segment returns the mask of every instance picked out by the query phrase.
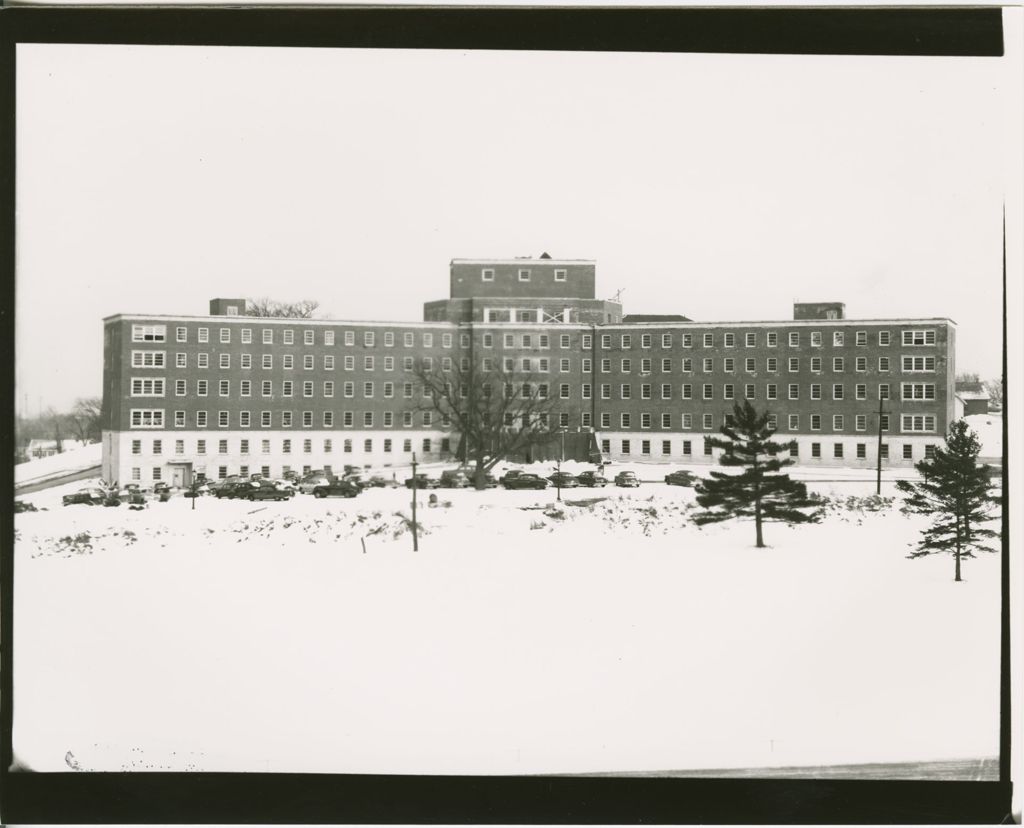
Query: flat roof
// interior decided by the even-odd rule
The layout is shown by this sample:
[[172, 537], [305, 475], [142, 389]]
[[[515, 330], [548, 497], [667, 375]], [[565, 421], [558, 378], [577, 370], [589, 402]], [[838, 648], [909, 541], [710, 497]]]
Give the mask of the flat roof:
[[528, 258], [501, 258], [497, 259], [475, 258], [454, 258], [450, 260], [450, 264], [522, 264], [535, 263], [548, 265], [551, 264], [591, 264], [596, 265], [596, 260], [584, 259], [572, 259], [536, 258], [530, 257]]

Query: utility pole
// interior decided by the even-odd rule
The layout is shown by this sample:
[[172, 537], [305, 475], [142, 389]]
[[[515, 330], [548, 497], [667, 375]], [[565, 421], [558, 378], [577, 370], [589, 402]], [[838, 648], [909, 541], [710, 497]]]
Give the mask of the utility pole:
[[883, 419], [884, 411], [883, 407], [884, 399], [880, 391], [879, 396], [878, 427], [877, 467], [876, 480], [876, 494], [880, 496], [881, 492], [882, 451], [883, 429]]
[[417, 480], [416, 471], [417, 465], [415, 452], [412, 455], [412, 524], [413, 550], [418, 551], [417, 523], [416, 512], [417, 488]]
[[557, 483], [557, 500], [561, 503], [561, 465], [564, 460], [564, 442], [565, 430], [561, 428], [559, 432], [561, 443], [560, 455], [557, 467], [556, 477]]

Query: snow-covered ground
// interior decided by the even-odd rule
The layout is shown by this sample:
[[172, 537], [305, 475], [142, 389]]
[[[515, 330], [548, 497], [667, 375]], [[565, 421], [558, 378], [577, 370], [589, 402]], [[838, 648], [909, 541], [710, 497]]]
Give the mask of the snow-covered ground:
[[[839, 500], [873, 494], [873, 482], [809, 483], [837, 500], [826, 522], [802, 527], [766, 526], [767, 549], [755, 549], [749, 522], [698, 528], [688, 520], [693, 491], [654, 483], [635, 490], [565, 490], [559, 507], [553, 491], [439, 491], [437, 508], [420, 495], [421, 548], [411, 551], [408, 490], [369, 490], [354, 500], [299, 498], [284, 503], [173, 499], [144, 509], [59, 506], [60, 495], [85, 481], [25, 497], [46, 510], [16, 515], [14, 749], [19, 762], [38, 770], [162, 770], [477, 774], [560, 773], [839, 764], [996, 756], [998, 751], [999, 561], [995, 555], [966, 561], [959, 585], [949, 556], [907, 559], [922, 523], [892, 507], [870, 512]], [[663, 474], [637, 464], [646, 480]]]
[[15, 481], [16, 485], [44, 479], [57, 475], [84, 470], [101, 464], [102, 456], [102, 443], [96, 443], [68, 450], [61, 453], [15, 465]]
[[1002, 436], [1002, 415], [998, 413], [971, 415], [963, 418], [971, 429], [977, 434], [982, 447], [981, 458], [1000, 458], [1002, 454], [1003, 441]]

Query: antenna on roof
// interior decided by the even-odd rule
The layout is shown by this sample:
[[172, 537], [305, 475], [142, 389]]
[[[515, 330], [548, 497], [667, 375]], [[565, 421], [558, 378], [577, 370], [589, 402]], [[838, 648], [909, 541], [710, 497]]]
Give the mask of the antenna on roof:
[[609, 301], [621, 304], [621, 297], [625, 289], [619, 288], [615, 293], [608, 301]]

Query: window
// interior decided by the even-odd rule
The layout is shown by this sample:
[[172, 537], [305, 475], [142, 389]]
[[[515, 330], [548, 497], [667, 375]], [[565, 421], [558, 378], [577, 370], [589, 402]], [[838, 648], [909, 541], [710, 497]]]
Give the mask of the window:
[[692, 384], [682, 384], [682, 399], [687, 400], [692, 399]]
[[307, 354], [303, 356], [303, 366], [304, 370], [312, 370], [314, 367], [314, 356], [311, 354]]
[[666, 429], [671, 428], [671, 413], [663, 412], [661, 416], [661, 428]]
[[631, 335], [625, 334], [621, 336], [621, 348], [626, 349], [631, 348]]
[[935, 400], [935, 385], [932, 383], [903, 383], [901, 386], [901, 398], [904, 400]]
[[859, 459], [866, 459], [866, 443], [856, 443], [856, 457]]
[[681, 424], [683, 429], [692, 429], [693, 425], [693, 417], [692, 413], [682, 413], [682, 420]]
[[908, 460], [913, 459], [913, 449], [912, 444], [904, 444], [902, 447], [902, 455], [903, 459]]
[[241, 369], [251, 369], [252, 365], [252, 355], [247, 353], [241, 355]]
[[814, 331], [810, 333], [810, 343], [811, 347], [821, 347], [822, 343], [822, 335], [820, 331]]
[[207, 343], [209, 340], [209, 329], [204, 327], [198, 328], [198, 342], [203, 343]]
[[835, 443], [833, 447], [833, 454], [834, 458], [838, 459], [842, 459], [844, 455], [843, 452], [843, 443]]
[[708, 348], [713, 347], [714, 341], [714, 337], [712, 333], [705, 333], [703, 336], [703, 347]]
[[932, 444], [925, 445], [925, 459], [932, 460], [935, 456], [936, 446]]
[[629, 373], [631, 370], [631, 359], [623, 359], [621, 362], [621, 371], [624, 373]]
[[904, 355], [900, 358], [903, 372], [934, 372], [936, 363], [934, 356], [912, 356]]
[[881, 417], [880, 427], [883, 432], [889, 431], [889, 415], [884, 413]]
[[885, 460], [889, 460], [889, 448], [888, 444], [883, 443], [880, 447], [880, 455], [881, 459]]
[[283, 369], [290, 370], [294, 368], [294, 354], [284, 354], [282, 357]]
[[481, 280], [484, 282], [494, 282], [494, 270], [489, 268], [481, 269]]
[[443, 333], [442, 336], [442, 348], [451, 348], [453, 341], [452, 335], [449, 333]]
[[778, 400], [778, 388], [777, 384], [772, 383], [766, 385], [766, 399], [771, 400]]
[[592, 348], [592, 335], [588, 334], [582, 334], [582, 340], [581, 345], [582, 349], [587, 350]]
[[291, 453], [291, 439], [284, 439], [282, 442], [282, 453], [287, 454]]
[[131, 364], [133, 368], [164, 368], [166, 352], [162, 351], [132, 351], [131, 358]]
[[710, 430], [714, 428], [713, 419], [713, 414], [706, 413], [702, 415], [702, 428], [705, 430]]
[[606, 400], [611, 399], [611, 384], [603, 384], [600, 386], [601, 390], [601, 398]]
[[263, 354], [262, 357], [262, 369], [272, 369], [273, 365], [273, 356], [270, 354]]
[[282, 427], [291, 427], [293, 423], [293, 412], [289, 411], [283, 411], [281, 414], [281, 423]]
[[833, 415], [832, 427], [834, 431], [840, 431], [844, 429], [844, 415], [838, 414]]
[[363, 338], [365, 347], [373, 347], [375, 344], [375, 331], [364, 331], [364, 336]]
[[229, 396], [230, 390], [230, 380], [219, 380], [219, 396], [224, 397]]
[[[374, 356], [364, 356], [364, 370], [370, 371], [374, 370]], [[425, 362], [429, 358], [425, 358]], [[432, 365], [432, 359], [431, 361], [431, 367]]]
[[723, 399], [730, 400], [734, 399], [734, 384], [725, 384], [723, 387]]
[[811, 442], [811, 454], [812, 458], [821, 458], [821, 444], [817, 442]]
[[631, 399], [631, 386], [628, 384], [621, 384], [620, 387], [620, 399]]
[[693, 343], [693, 335], [689, 333], [683, 333], [681, 337], [682, 346], [686, 348], [692, 347]]
[[606, 429], [611, 428], [611, 417], [610, 413], [606, 412], [602, 412], [600, 421], [601, 423], [601, 428]]
[[756, 360], [753, 358], [745, 358], [745, 371], [748, 373], [755, 373], [756, 369]]
[[581, 412], [581, 426], [588, 428], [592, 425], [590, 412], [583, 411], [585, 412]]
[[[262, 396], [267, 397], [272, 396], [272, 381], [266, 380], [261, 382], [261, 390]], [[287, 381], [284, 384], [285, 396], [291, 396], [291, 383]]]
[[837, 358], [833, 358], [833, 372], [844, 372], [844, 358], [840, 357], [835, 357]]
[[755, 399], [755, 388], [754, 384], [744, 384], [744, 398], [750, 400]]
[[811, 400], [821, 400], [821, 384], [811, 384], [810, 387], [810, 396], [809, 394]]
[[641, 399], [651, 399], [651, 384], [641, 384]]
[[555, 269], [554, 274], [554, 281], [559, 282], [565, 282], [567, 277], [567, 271], [564, 269]]
[[262, 329], [262, 340], [263, 344], [273, 344], [273, 329]]
[[878, 400], [889, 400], [889, 387], [890, 389], [888, 382], [883, 384], [879, 384], [878, 389]]
[[840, 400], [844, 399], [844, 384], [833, 384], [832, 389], [832, 396], [833, 400]]
[[184, 353], [175, 353], [175, 366], [178, 368], [187, 368], [187, 355]]
[[661, 371], [664, 373], [671, 372], [672, 359], [665, 358], [661, 360]]
[[771, 331], [766, 333], [766, 345], [770, 347], [777, 347], [777, 332]]
[[272, 412], [268, 411], [261, 411], [261, 421], [260, 423], [261, 427], [269, 427], [272, 425], [271, 418]]
[[155, 482], [161, 480], [162, 476], [162, 469], [158, 466], [154, 466], [152, 470], [152, 478]]
[[798, 384], [788, 384], [788, 400], [795, 400], [799, 399], [799, 388]]
[[294, 344], [294, 331], [290, 329], [283, 330], [283, 344], [288, 345]]
[[303, 397], [313, 397], [313, 381], [303, 381]]
[[186, 426], [186, 412], [182, 410], [178, 410], [174, 412], [174, 426], [182, 428]]
[[935, 345], [935, 330], [921, 330], [904, 330], [902, 333], [902, 344], [905, 346], [914, 346]]
[[724, 347], [735, 347], [735, 334], [730, 332], [724, 333]]
[[521, 282], [526, 282], [530, 281], [530, 269], [520, 269], [518, 272], [518, 280]]
[[856, 346], [867, 346], [867, 331], [857, 331], [855, 335], [855, 340]]
[[795, 431], [799, 429], [799, 415], [795, 414], [788, 414], [788, 430]]
[[916, 414], [912, 415], [905, 414], [901, 416], [901, 430], [905, 432], [934, 432], [936, 427], [936, 417], [933, 415], [920, 415]]
[[[176, 341], [182, 343], [187, 341], [187, 329], [184, 327], [176, 327]], [[133, 341], [134, 339], [134, 327], [133, 329]]]
[[230, 332], [230, 328], [220, 328], [219, 333], [219, 339], [221, 344], [227, 344], [231, 342]]
[[229, 411], [218, 411], [218, 427], [225, 428], [229, 426]]
[[661, 399], [667, 400], [672, 398], [672, 386], [669, 384], [661, 384]]
[[789, 333], [788, 338], [788, 343], [790, 347], [798, 347], [800, 344], [800, 336], [799, 332], [794, 331]]
[[251, 427], [251, 412], [247, 411], [240, 411], [239, 414], [239, 426], [245, 428]]
[[867, 358], [860, 356], [855, 358], [855, 370], [858, 372], [863, 372], [867, 370]]
[[888, 372], [890, 369], [890, 357], [879, 357], [878, 366], [878, 370], [881, 372]]
[[583, 399], [591, 399], [592, 393], [592, 386], [589, 384], [582, 384], [581, 389], [581, 394]]
[[820, 373], [822, 369], [822, 361], [820, 357], [812, 357], [810, 360], [810, 370], [813, 372]]
[[788, 361], [788, 369], [790, 373], [799, 372], [799, 358], [791, 357]]
[[709, 358], [704, 358], [702, 361], [702, 369], [704, 373], [709, 373], [713, 372], [713, 359]]
[[648, 374], [652, 371], [652, 364], [651, 359], [647, 358], [641, 360], [641, 373]]
[[855, 384], [855, 398], [858, 400], [866, 400], [867, 396], [866, 389], [867, 388], [866, 384]]
[[621, 441], [621, 453], [625, 454], [629, 454], [631, 450], [631, 441], [627, 439]]
[[197, 380], [197, 396], [207, 396], [208, 390], [208, 380]]
[[844, 345], [844, 332], [840, 331], [833, 331], [833, 347], [840, 347]]
[[302, 414], [302, 427], [310, 427], [313, 425], [312, 412], [308, 411], [304, 411]]
[[810, 414], [810, 430], [821, 430], [821, 415], [817, 414]]
[[865, 431], [867, 423], [867, 416], [864, 414], [856, 414], [855, 417], [855, 430], [860, 431]]
[[131, 397], [149, 397], [164, 396], [165, 392], [165, 378], [131, 378]]
[[[132, 342], [166, 342], [166, 325], [132, 325]], [[179, 339], [179, 341], [184, 341], [184, 339]]]
[[891, 332], [887, 331], [880, 331], [878, 334], [878, 346], [889, 346], [891, 341]]
[[745, 341], [745, 347], [756, 347], [756, 333], [752, 332], [747, 332], [744, 337]]
[[672, 333], [664, 333], [661, 337], [661, 348], [672, 348]]
[[624, 412], [620, 414], [620, 426], [623, 428], [631, 428], [631, 416], [629, 412]]
[[735, 371], [735, 358], [723, 358], [723, 370], [728, 373], [731, 373]]
[[693, 369], [692, 364], [692, 358], [684, 358], [681, 362], [681, 368], [684, 373], [692, 373]]
[[706, 400], [713, 399], [713, 384], [704, 384], [702, 388], [702, 397]]
[[692, 441], [688, 440], [683, 440], [682, 451], [683, 455], [687, 456], [691, 455], [692, 451]]

